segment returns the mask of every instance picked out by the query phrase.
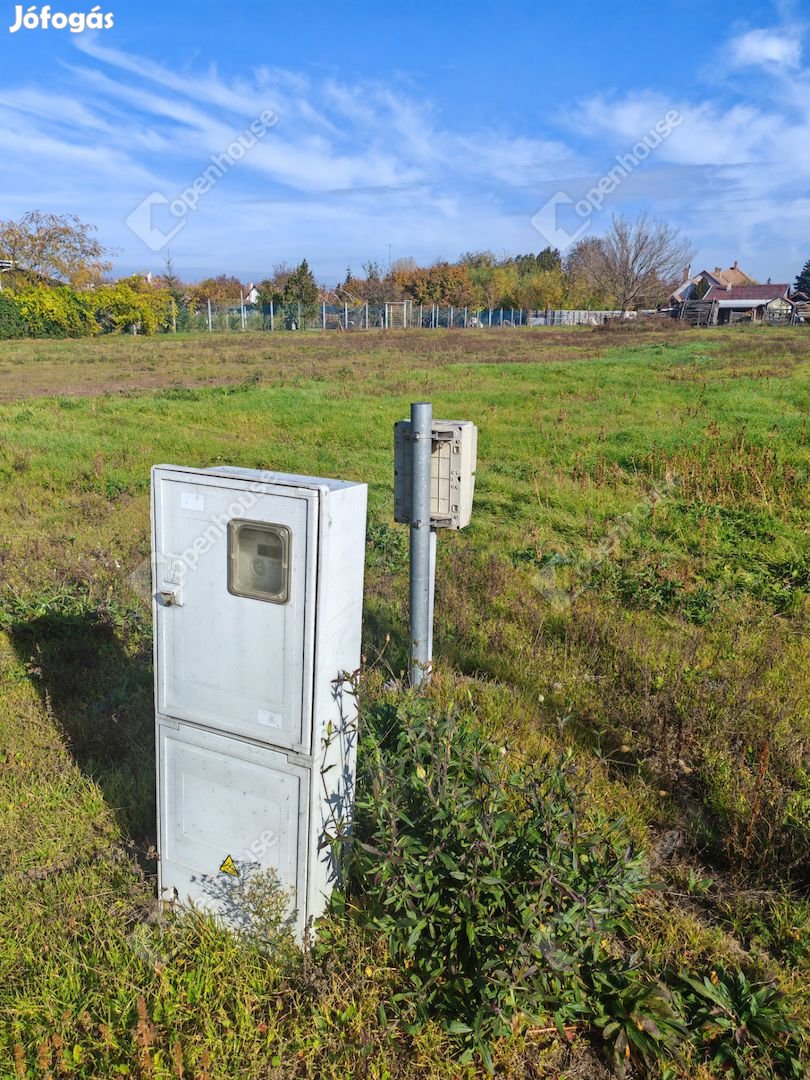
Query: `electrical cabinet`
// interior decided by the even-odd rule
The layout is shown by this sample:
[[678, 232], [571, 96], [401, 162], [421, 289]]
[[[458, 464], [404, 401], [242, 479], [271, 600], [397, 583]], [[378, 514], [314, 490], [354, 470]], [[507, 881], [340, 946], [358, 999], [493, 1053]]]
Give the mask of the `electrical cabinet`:
[[[469, 524], [472, 510], [477, 456], [477, 428], [473, 422], [434, 420], [432, 424], [431, 477], [431, 525], [435, 528], [461, 529]], [[411, 518], [410, 502], [411, 494], [412, 454], [411, 424], [408, 419], [395, 423], [395, 471], [394, 516], [398, 523], [410, 524]]]
[[326, 837], [351, 817], [356, 739], [354, 698], [346, 691], [345, 676], [359, 668], [367, 487], [363, 484], [223, 467], [209, 469], [157, 466], [152, 471], [153, 591], [159, 838], [158, 887], [162, 900], [191, 901], [218, 914], [230, 924], [239, 925], [239, 886], [257, 869], [274, 869], [288, 895], [300, 935], [307, 921], [321, 914], [338, 872]]

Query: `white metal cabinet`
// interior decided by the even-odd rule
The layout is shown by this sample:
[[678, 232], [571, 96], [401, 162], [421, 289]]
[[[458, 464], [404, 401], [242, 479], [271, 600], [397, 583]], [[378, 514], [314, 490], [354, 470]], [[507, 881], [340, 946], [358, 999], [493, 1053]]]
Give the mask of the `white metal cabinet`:
[[339, 819], [348, 824], [353, 810], [356, 708], [342, 676], [359, 668], [367, 490], [364, 484], [222, 467], [204, 470], [158, 465], [152, 474], [153, 576], [159, 832], [158, 888], [162, 900], [192, 901], [238, 926], [238, 884], [255, 869], [274, 867], [290, 896], [300, 933], [306, 921], [321, 914], [338, 873], [327, 841]]

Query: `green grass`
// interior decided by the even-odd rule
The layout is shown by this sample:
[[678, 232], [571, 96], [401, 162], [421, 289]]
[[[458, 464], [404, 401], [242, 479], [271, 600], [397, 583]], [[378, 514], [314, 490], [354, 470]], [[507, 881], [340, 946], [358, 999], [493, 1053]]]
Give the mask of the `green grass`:
[[[153, 463], [228, 464], [364, 479], [370, 490], [365, 637], [367, 701], [374, 702], [406, 663], [407, 544], [405, 530], [392, 523], [392, 426], [414, 400], [431, 399], [437, 416], [473, 419], [480, 429], [474, 523], [460, 535], [440, 535], [436, 627], [437, 676], [430, 692], [438, 707], [461, 703], [494, 738], [532, 753], [573, 746], [596, 805], [618, 815], [646, 849], [659, 886], [634, 912], [636, 943], [654, 965], [706, 974], [719, 967], [778, 982], [802, 1024], [810, 1022], [808, 885], [810, 881], [810, 513], [810, 335], [801, 329], [739, 333], [499, 333], [187, 338], [180, 340], [4, 343], [0, 416], [0, 864], [0, 1076], [282, 1076], [457, 1077], [477, 1074], [437, 1025], [410, 1036], [384, 1011], [402, 977], [377, 939], [337, 920], [344, 944], [326, 967], [234, 940], [203, 919], [176, 924], [152, 913], [154, 820], [150, 624], [142, 567], [149, 554], [148, 470]], [[586, 1024], [563, 1040], [551, 1024], [520, 1027], [494, 1049], [502, 1075], [603, 1076]], [[692, 1062], [682, 1075], [714, 1075]]]

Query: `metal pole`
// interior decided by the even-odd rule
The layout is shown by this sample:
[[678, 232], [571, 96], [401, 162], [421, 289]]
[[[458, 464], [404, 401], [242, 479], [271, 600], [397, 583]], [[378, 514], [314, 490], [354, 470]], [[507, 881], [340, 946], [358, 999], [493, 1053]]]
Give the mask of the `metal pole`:
[[325, 330], [326, 328], [326, 305], [324, 301], [322, 304], [322, 329]]
[[271, 298], [270, 309], [270, 327], [271, 331], [274, 331], [274, 303]]
[[207, 302], [208, 318], [208, 328], [209, 332], [212, 332], [212, 323], [211, 304], [210, 297]]
[[430, 535], [429, 582], [429, 615], [428, 638], [428, 660], [429, 670], [432, 669], [435, 592], [436, 563], [437, 551], [437, 529], [431, 526]]
[[410, 588], [409, 605], [410, 627], [410, 684], [416, 688], [429, 677], [431, 600], [430, 595], [430, 550], [431, 538], [430, 515], [431, 455], [432, 445], [432, 403], [411, 403], [412, 475], [410, 541]]

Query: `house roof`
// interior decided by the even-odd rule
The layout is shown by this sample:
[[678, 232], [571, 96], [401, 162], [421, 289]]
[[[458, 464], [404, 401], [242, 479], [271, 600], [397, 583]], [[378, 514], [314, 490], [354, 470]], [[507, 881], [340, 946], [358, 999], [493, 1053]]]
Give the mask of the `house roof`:
[[736, 260], [733, 265], [727, 269], [715, 268], [713, 276], [717, 278], [720, 283], [724, 283], [733, 287], [754, 284], [754, 279], [741, 270]]
[[728, 286], [728, 288], [714, 286], [706, 293], [705, 300], [710, 301], [729, 301], [738, 300], [767, 302], [779, 298], [788, 298], [790, 286], [785, 284], [748, 285]]
[[736, 287], [754, 284], [754, 280], [740, 269], [736, 260], [732, 267], [724, 270], [717, 266], [713, 271], [703, 269], [698, 274], [683, 280], [671, 295], [671, 299], [680, 300], [702, 281], [708, 282], [710, 286], [729, 286]]

